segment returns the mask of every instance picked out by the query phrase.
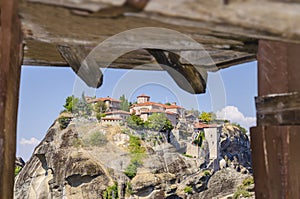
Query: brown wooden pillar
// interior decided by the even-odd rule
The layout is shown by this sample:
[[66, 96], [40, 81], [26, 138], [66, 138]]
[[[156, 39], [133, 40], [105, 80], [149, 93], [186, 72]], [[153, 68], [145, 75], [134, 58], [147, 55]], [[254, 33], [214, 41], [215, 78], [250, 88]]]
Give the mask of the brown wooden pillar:
[[16, 143], [16, 134], [17, 114], [18, 102], [19, 86], [22, 51], [22, 43], [20, 23], [17, 12], [16, 0], [0, 0], [1, 12], [0, 46], [0, 199], [13, 199], [14, 171]]
[[284, 198], [300, 198], [300, 94], [300, 45], [287, 43], [261, 40], [259, 42], [258, 57], [258, 97], [256, 98], [257, 118], [257, 127], [251, 128], [251, 143], [256, 196], [257, 199], [264, 198], [271, 199]]

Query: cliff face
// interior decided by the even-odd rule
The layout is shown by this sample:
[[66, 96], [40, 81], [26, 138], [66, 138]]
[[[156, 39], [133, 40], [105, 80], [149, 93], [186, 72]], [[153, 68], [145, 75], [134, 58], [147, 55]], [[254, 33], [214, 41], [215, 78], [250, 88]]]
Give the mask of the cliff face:
[[[201, 170], [196, 160], [193, 158], [186, 157], [176, 151], [175, 147], [159, 138], [156, 138], [158, 144], [153, 145], [153, 141], [147, 142], [147, 138], [141, 141], [141, 145], [136, 145], [143, 151], [141, 156], [132, 153], [132, 133], [125, 132], [126, 130], [116, 127], [101, 127], [96, 123], [87, 120], [81, 123], [71, 122], [66, 129], [61, 130], [60, 125], [57, 121], [51, 126], [42, 142], [36, 148], [33, 155], [16, 178], [15, 189], [15, 199], [42, 198], [133, 198], [157, 199], [158, 198], [180, 198], [195, 197], [206, 198], [207, 195], [214, 195], [214, 191], [208, 192], [212, 186], [212, 180], [215, 175], [208, 171]], [[240, 173], [231, 168], [229, 171], [234, 177], [229, 179], [231, 185], [230, 189], [219, 191], [219, 195], [225, 195], [233, 191], [240, 182], [250, 175]], [[232, 151], [237, 146], [229, 144], [226, 148], [222, 147], [222, 151], [227, 154], [231, 151], [228, 147], [233, 146]], [[130, 172], [135, 173], [131, 177]], [[225, 137], [221, 144], [226, 141]], [[132, 171], [132, 166], [136, 166]]]

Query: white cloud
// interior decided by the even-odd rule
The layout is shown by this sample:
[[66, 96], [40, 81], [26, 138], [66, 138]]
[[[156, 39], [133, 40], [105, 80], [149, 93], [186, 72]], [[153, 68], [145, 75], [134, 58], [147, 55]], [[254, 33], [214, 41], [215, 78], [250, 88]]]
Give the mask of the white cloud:
[[248, 129], [249, 129], [249, 127], [255, 126], [256, 122], [256, 118], [254, 117], [247, 117], [243, 115], [244, 114], [240, 112], [237, 107], [233, 106], [226, 106], [226, 107], [221, 110], [222, 111], [217, 111], [216, 115], [218, 119], [226, 119], [231, 121], [229, 122], [235, 122]]
[[20, 143], [22, 145], [36, 145], [40, 143], [41, 142], [37, 139], [33, 137], [32, 137], [29, 139], [21, 138]]

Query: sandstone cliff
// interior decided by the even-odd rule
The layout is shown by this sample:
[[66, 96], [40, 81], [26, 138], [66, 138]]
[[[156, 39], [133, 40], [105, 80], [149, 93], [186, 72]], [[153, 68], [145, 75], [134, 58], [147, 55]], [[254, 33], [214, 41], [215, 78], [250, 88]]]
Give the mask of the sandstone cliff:
[[[245, 178], [249, 177], [248, 170], [243, 174], [236, 168], [249, 166], [246, 156], [249, 151], [249, 142], [247, 137], [233, 127], [224, 127], [221, 144], [222, 157], [227, 157], [224, 167], [230, 167], [214, 173], [205, 169], [200, 169], [197, 161], [193, 158], [186, 157], [178, 152], [175, 147], [159, 138], [157, 144], [150, 143], [144, 139], [138, 147], [143, 151], [141, 155], [132, 153], [131, 135], [135, 133], [131, 130], [118, 127], [102, 127], [97, 123], [83, 118], [79, 122], [74, 120], [63, 130], [57, 120], [49, 129], [45, 137], [36, 148], [31, 158], [16, 178], [15, 189], [15, 199], [48, 198], [91, 198], [142, 198], [146, 199], [169, 198], [209, 198], [213, 196], [222, 197], [234, 193]], [[134, 176], [130, 173], [133, 165]], [[226, 179], [225, 183], [219, 179]]]

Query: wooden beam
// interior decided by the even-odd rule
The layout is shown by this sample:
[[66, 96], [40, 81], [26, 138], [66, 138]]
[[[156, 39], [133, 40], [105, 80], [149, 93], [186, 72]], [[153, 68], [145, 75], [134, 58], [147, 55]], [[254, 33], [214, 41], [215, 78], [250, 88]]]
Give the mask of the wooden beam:
[[19, 88], [20, 72], [22, 53], [22, 41], [20, 23], [17, 12], [17, 2], [13, 0], [1, 1], [1, 19], [0, 42], [0, 199], [9, 199], [13, 198], [14, 173], [16, 142], [16, 128], [17, 118], [18, 98]]
[[262, 126], [251, 129], [252, 159], [255, 182], [255, 190], [256, 198], [259, 199], [263, 198], [270, 199], [300, 198], [300, 171], [299, 167], [300, 163], [300, 158], [299, 154], [300, 148], [299, 142], [300, 138], [300, 125], [290, 126], [292, 125], [286, 126]]
[[300, 105], [299, 99], [300, 87], [300, 81], [298, 81], [300, 70], [298, 66], [300, 63], [300, 45], [280, 42], [268, 41], [259, 41], [258, 57], [258, 92], [259, 96], [256, 98], [257, 116], [257, 123], [258, 127], [251, 128], [251, 138], [252, 160], [255, 182], [255, 190], [256, 198], [270, 198], [274, 199], [291, 198], [300, 198], [300, 171], [299, 167], [300, 161], [300, 157], [298, 153], [300, 149], [298, 142], [300, 139], [300, 127], [299, 123]]

